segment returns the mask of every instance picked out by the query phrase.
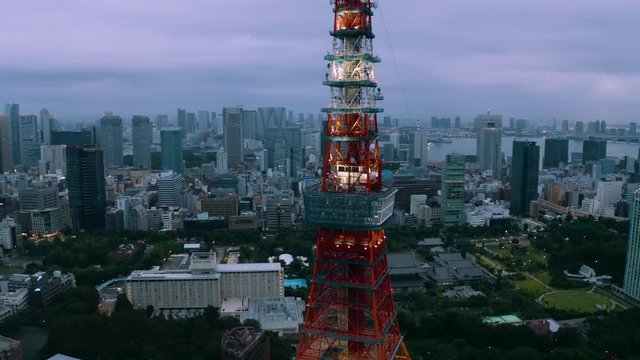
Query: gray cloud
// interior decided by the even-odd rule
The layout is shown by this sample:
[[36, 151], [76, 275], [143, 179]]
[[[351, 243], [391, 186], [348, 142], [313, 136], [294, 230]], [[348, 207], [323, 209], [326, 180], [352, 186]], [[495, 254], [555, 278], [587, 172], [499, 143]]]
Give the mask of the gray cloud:
[[[28, 112], [47, 106], [62, 116], [97, 116], [106, 109], [124, 113], [173, 113], [176, 107], [216, 109], [228, 104], [244, 104], [248, 106], [283, 105], [298, 111], [315, 112], [327, 102], [327, 90], [321, 86], [324, 70], [323, 56], [330, 47], [331, 12], [327, 1], [211, 0], [174, 1], [170, 0], [68, 0], [61, 2], [33, 0], [4, 3], [0, 19], [0, 102], [20, 102]], [[381, 1], [373, 21], [377, 35], [375, 49], [383, 59], [376, 72], [386, 97], [383, 105], [390, 116], [411, 117], [460, 114], [467, 118], [485, 110], [545, 121], [553, 117], [579, 119], [605, 118], [611, 122], [635, 121], [640, 85], [640, 53], [633, 44], [640, 25], [640, 2], [628, 0], [606, 2], [593, 0], [537, 1], [489, 0]]]

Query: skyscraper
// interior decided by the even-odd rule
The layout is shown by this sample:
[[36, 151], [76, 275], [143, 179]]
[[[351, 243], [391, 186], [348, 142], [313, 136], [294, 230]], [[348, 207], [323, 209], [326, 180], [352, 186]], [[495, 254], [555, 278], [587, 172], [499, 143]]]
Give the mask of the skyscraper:
[[227, 153], [227, 158], [229, 169], [235, 168], [244, 163], [244, 155], [243, 114], [244, 112], [242, 107], [227, 107], [223, 109], [224, 143], [225, 152]]
[[0, 116], [0, 172], [8, 172], [13, 170], [12, 146], [11, 135], [11, 124], [8, 116]]
[[284, 128], [270, 128], [266, 129], [264, 140], [264, 147], [268, 152], [269, 157], [267, 161], [268, 167], [278, 171], [281, 171], [290, 176], [295, 177], [297, 174], [297, 169], [302, 167], [302, 150], [303, 146], [302, 129], [299, 127], [288, 127]]
[[244, 110], [243, 115], [242, 121], [243, 133], [243, 137], [246, 139], [262, 139], [265, 133], [259, 133], [260, 131], [258, 124], [258, 114], [256, 110]]
[[180, 128], [166, 128], [161, 130], [161, 152], [162, 170], [171, 170], [179, 174], [184, 174], [183, 153], [183, 130]]
[[36, 115], [26, 115], [20, 117], [20, 134], [21, 140], [20, 144], [21, 164], [27, 169], [38, 165], [40, 153], [40, 138], [38, 128], [38, 119]]
[[640, 190], [636, 190], [633, 195], [633, 200], [630, 207], [630, 227], [627, 248], [627, 255], [623, 288], [626, 294], [638, 301], [640, 301]]
[[69, 196], [69, 208], [73, 230], [103, 230], [105, 227], [106, 203], [103, 150], [92, 146], [67, 147], [67, 184]]
[[477, 116], [474, 122], [474, 126], [477, 136], [477, 145], [476, 152], [479, 164], [483, 170], [490, 170], [494, 178], [500, 178], [502, 170], [502, 153], [501, 149], [502, 133], [502, 115], [483, 114]]
[[195, 132], [197, 127], [197, 123], [196, 114], [192, 112], [188, 112], [186, 115], [186, 130], [184, 127], [183, 130], [185, 131], [185, 135], [187, 133], [191, 133]]
[[20, 149], [21, 145], [20, 128], [20, 113], [18, 104], [5, 104], [5, 115], [8, 116], [10, 125], [10, 132], [12, 152], [12, 159], [13, 165], [20, 164], [21, 162], [21, 154]]
[[61, 171], [63, 175], [66, 175], [66, 145], [41, 145], [40, 150], [39, 173], [41, 175], [55, 173], [59, 170]]
[[442, 213], [443, 225], [445, 228], [457, 226], [463, 224], [464, 220], [463, 214], [465, 198], [465, 163], [466, 155], [456, 153], [446, 155], [446, 161], [442, 168]]
[[[257, 109], [258, 115], [258, 135], [264, 135], [266, 129], [273, 128], [280, 128], [285, 127], [287, 122], [286, 117], [286, 109], [283, 107], [262, 107]], [[292, 118], [292, 111], [291, 116]]]
[[606, 158], [607, 154], [607, 141], [592, 138], [583, 141], [583, 164], [584, 164], [590, 161], [597, 161]]
[[187, 114], [185, 109], [182, 109], [178, 108], [177, 111], [177, 126], [183, 130], [185, 135], [186, 135], [187, 123]]
[[43, 108], [40, 112], [40, 119], [41, 143], [47, 145], [51, 145], [51, 131], [55, 129], [55, 120], [52, 116], [47, 109]]
[[180, 202], [178, 198], [183, 188], [183, 178], [180, 174], [173, 172], [163, 172], [157, 182], [158, 188], [158, 206], [179, 206]]
[[539, 147], [535, 142], [523, 141], [514, 141], [513, 144], [511, 185], [512, 195], [510, 209], [512, 215], [526, 216], [530, 215], [535, 216], [538, 214], [529, 214], [529, 202], [537, 199], [538, 176], [539, 170]]
[[210, 127], [210, 115], [209, 111], [204, 110], [200, 110], [199, 112], [198, 110], [198, 124], [197, 126], [198, 130], [202, 130], [209, 129]]
[[159, 130], [168, 126], [169, 123], [167, 115], [157, 115], [156, 117], [155, 126], [157, 130]]
[[560, 139], [546, 138], [545, 141], [545, 148], [543, 162], [543, 168], [546, 169], [553, 168], [559, 168], [561, 163], [565, 165], [568, 164], [568, 152], [569, 144], [568, 139]]
[[409, 134], [410, 140], [410, 147], [409, 156], [412, 161], [412, 165], [418, 167], [426, 167], [428, 158], [428, 139], [427, 134], [421, 131], [414, 131]]
[[133, 165], [136, 167], [141, 167], [147, 169], [151, 169], [151, 154], [152, 132], [152, 127], [149, 117], [137, 115], [132, 118], [132, 130], [133, 152]]
[[98, 129], [98, 143], [104, 152], [104, 160], [106, 168], [113, 167], [123, 167], [123, 129], [122, 120], [119, 116], [115, 116], [110, 113], [108, 113], [100, 119]]
[[68, 147], [72, 147], [86, 145], [96, 145], [93, 143], [91, 131], [87, 130], [82, 130], [80, 131], [51, 131], [51, 145], [65, 145]]

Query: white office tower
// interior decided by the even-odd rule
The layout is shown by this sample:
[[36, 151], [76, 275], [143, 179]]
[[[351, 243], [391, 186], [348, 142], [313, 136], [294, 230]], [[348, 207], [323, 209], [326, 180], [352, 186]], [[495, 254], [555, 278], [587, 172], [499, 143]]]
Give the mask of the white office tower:
[[157, 181], [158, 191], [158, 206], [177, 206], [180, 202], [177, 197], [181, 196], [183, 187], [183, 178], [180, 174], [169, 171], [167, 172], [163, 172], [160, 177]]
[[238, 198], [242, 198], [247, 196], [247, 191], [248, 175], [244, 174], [238, 176], [238, 185], [237, 190]]
[[222, 148], [220, 148], [216, 154], [216, 174], [220, 175], [221, 174], [226, 174], [228, 171], [228, 161], [227, 152]]
[[622, 199], [622, 191], [623, 181], [599, 181], [598, 183], [596, 196], [594, 200], [593, 209], [593, 213], [596, 215], [609, 216], [613, 216], [614, 208], [615, 204]]
[[428, 158], [428, 142], [427, 133], [417, 131], [413, 133], [413, 158], [414, 162], [413, 165], [417, 167], [426, 167]]
[[66, 175], [66, 145], [40, 145], [40, 152], [39, 171], [40, 175], [53, 174], [57, 174], [59, 171], [62, 175]]
[[490, 171], [492, 176], [496, 178], [500, 178], [502, 170], [502, 153], [501, 149], [502, 133], [502, 115], [483, 114], [476, 117], [474, 124], [474, 128], [477, 135], [477, 146], [476, 151], [478, 163], [483, 170]]

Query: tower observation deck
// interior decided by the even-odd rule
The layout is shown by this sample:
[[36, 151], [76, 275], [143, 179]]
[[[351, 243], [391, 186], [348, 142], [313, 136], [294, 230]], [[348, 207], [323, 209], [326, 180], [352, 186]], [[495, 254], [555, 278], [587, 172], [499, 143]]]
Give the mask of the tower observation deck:
[[307, 222], [318, 229], [313, 279], [306, 313], [303, 333], [297, 350], [296, 359], [354, 359], [399, 360], [410, 359], [397, 323], [387, 263], [385, 227], [392, 214], [396, 190], [382, 186], [377, 114], [383, 111], [377, 105], [382, 96], [375, 79], [374, 64], [381, 60], [373, 54], [372, 10], [375, 6], [370, 0], [332, 0], [334, 19], [332, 52], [324, 57], [328, 62], [324, 84], [330, 88], [330, 102], [322, 111], [328, 113], [325, 134], [322, 183], [306, 190], [304, 197]]

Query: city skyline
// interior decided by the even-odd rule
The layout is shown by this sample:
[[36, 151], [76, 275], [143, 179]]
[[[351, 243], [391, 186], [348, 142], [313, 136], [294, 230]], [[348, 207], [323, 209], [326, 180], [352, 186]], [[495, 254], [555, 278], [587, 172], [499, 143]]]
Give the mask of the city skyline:
[[[0, 61], [3, 85], [0, 95], [3, 103], [17, 102], [25, 112], [38, 112], [43, 106], [64, 119], [96, 119], [108, 109], [128, 118], [133, 114], [158, 113], [174, 114], [176, 107], [215, 109], [239, 103], [249, 108], [284, 105], [298, 112], [317, 112], [325, 105], [326, 91], [319, 84], [324, 77], [321, 58], [329, 48], [322, 37], [329, 31], [323, 14], [329, 6], [323, 1], [305, 3], [305, 10], [289, 15], [296, 3], [286, 0], [276, 7], [265, 1], [242, 1], [229, 3], [140, 1], [133, 4], [116, 1], [87, 3], [73, 0], [66, 7], [41, 1], [7, 4], [0, 18], [0, 45], [11, 50]], [[386, 114], [402, 118], [422, 118], [432, 115], [460, 115], [466, 120], [489, 109], [506, 117], [513, 115], [547, 123], [554, 117], [575, 121], [603, 118], [614, 124], [635, 121], [634, 105], [640, 85], [640, 77], [633, 65], [638, 56], [629, 45], [637, 27], [640, 4], [628, 0], [611, 3], [568, 1], [559, 4], [547, 0], [529, 4], [499, 0], [425, 3], [413, 0], [400, 6], [382, 0], [375, 12], [382, 21], [375, 52], [386, 60], [375, 70], [384, 87]], [[20, 26], [23, 18], [29, 18], [34, 26]], [[471, 37], [469, 27], [454, 25], [476, 23]]]

